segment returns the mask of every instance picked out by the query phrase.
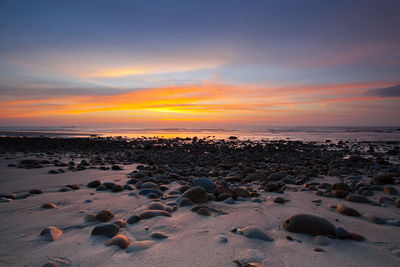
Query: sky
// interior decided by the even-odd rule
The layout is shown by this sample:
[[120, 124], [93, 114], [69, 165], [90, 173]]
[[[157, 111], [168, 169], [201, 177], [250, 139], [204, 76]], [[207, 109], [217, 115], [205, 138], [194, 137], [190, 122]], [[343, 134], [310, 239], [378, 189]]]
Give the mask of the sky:
[[114, 0], [45, 1], [1, 0], [0, 5], [0, 126], [33, 125], [50, 125], [158, 127], [250, 126], [377, 125], [400, 126], [400, 1], [396, 0], [249, 0], [201, 0], [136, 1]]

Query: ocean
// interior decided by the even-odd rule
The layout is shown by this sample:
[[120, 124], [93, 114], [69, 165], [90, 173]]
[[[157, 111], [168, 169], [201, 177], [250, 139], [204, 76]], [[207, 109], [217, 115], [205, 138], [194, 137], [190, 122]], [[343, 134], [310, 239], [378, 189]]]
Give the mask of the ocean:
[[173, 138], [178, 137], [183, 138], [190, 137], [224, 139], [234, 136], [239, 139], [262, 140], [289, 140], [312, 141], [322, 141], [331, 140], [332, 142], [343, 141], [400, 141], [400, 127], [364, 126], [351, 127], [347, 126], [281, 126], [277, 127], [269, 126], [239, 127], [203, 128], [117, 128], [102, 128], [69, 126], [0, 126], [0, 136], [29, 136], [60, 137], [68, 138], [69, 137], [111, 137], [136, 138], [140, 137], [153, 138]]

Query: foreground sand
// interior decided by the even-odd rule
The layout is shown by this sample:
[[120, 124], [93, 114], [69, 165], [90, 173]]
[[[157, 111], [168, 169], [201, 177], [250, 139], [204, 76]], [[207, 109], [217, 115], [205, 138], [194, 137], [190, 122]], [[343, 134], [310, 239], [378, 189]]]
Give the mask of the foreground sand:
[[[257, 262], [266, 266], [400, 266], [400, 230], [399, 226], [384, 224], [380, 225], [372, 223], [361, 217], [344, 216], [333, 209], [328, 204], [346, 203], [363, 214], [368, 213], [385, 219], [399, 219], [398, 209], [393, 205], [375, 206], [367, 204], [349, 202], [343, 199], [318, 196], [312, 191], [299, 191], [285, 190], [283, 194], [274, 192], [260, 192], [259, 196], [231, 204], [221, 201], [212, 201], [207, 204], [212, 210], [211, 216], [203, 216], [191, 211], [191, 207], [180, 207], [169, 217], [157, 217], [130, 224], [120, 230], [120, 234], [124, 235], [132, 241], [153, 240], [157, 242], [146, 249], [129, 252], [116, 246], [103, 245], [109, 238], [102, 236], [94, 236], [90, 233], [99, 222], [87, 222], [85, 218], [88, 214], [96, 213], [104, 209], [112, 211], [115, 215], [112, 221], [118, 219], [127, 220], [132, 215], [144, 210], [155, 201], [144, 196], [131, 194], [139, 190], [126, 190], [116, 193], [109, 191], [97, 191], [86, 186], [88, 182], [98, 179], [102, 182], [113, 182], [124, 185], [128, 179], [127, 175], [136, 169], [137, 164], [124, 165], [122, 170], [117, 171], [93, 169], [49, 175], [48, 171], [56, 168], [51, 166], [35, 169], [6, 167], [10, 164], [17, 164], [22, 159], [35, 159], [37, 154], [7, 154], [0, 159], [0, 191], [4, 193], [25, 194], [35, 188], [43, 190], [43, 194], [31, 195], [26, 198], [0, 203], [1, 222], [0, 227], [0, 266], [41, 266], [48, 262], [53, 262], [61, 266], [237, 266], [234, 260], [245, 262]], [[282, 222], [288, 217], [298, 213], [315, 215], [325, 218], [335, 225], [357, 233], [365, 237], [365, 241], [360, 242], [349, 239], [331, 239], [328, 246], [315, 244], [313, 235], [288, 232], [282, 226]], [[273, 242], [248, 238], [230, 230], [254, 225], [260, 228], [273, 237]], [[48, 241], [40, 237], [41, 230], [51, 225], [59, 228], [64, 232], [56, 241]], [[334, 183], [340, 180], [334, 176], [320, 176], [312, 181]], [[57, 192], [67, 184], [79, 184], [82, 188], [66, 192]], [[170, 237], [162, 240], [155, 240], [149, 236], [154, 232], [162, 232]], [[172, 180], [164, 194], [178, 189], [182, 186], [176, 181]], [[287, 201], [283, 204], [273, 203], [274, 196], [281, 196]], [[57, 206], [52, 209], [40, 208], [44, 203], [53, 203]], [[259, 188], [259, 181], [247, 184], [255, 189]], [[156, 200], [163, 203], [176, 200], [172, 198]], [[371, 199], [386, 194], [378, 191]], [[315, 247], [323, 248], [323, 252], [313, 251]], [[227, 243], [221, 242], [221, 234], [227, 239]], [[291, 188], [301, 188], [301, 185], [292, 185]], [[254, 198], [260, 199], [262, 202], [252, 202]], [[320, 198], [320, 204], [312, 201]], [[288, 240], [288, 235], [295, 240]], [[392, 186], [400, 189], [398, 184]], [[61, 161], [67, 161], [61, 157]]]

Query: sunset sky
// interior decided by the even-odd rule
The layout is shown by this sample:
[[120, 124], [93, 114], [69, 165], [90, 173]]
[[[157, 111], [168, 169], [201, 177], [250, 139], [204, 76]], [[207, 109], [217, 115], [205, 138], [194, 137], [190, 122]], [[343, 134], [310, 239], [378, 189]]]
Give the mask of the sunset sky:
[[0, 126], [15, 125], [74, 125], [152, 127], [244, 125], [270, 126], [289, 125], [400, 125], [400, 0], [336, 0], [323, 1], [319, 0], [209, 1], [174, 0], [152, 1], [116, 0], [70, 1], [40, 0], [36, 1], [2, 0], [0, 4]]

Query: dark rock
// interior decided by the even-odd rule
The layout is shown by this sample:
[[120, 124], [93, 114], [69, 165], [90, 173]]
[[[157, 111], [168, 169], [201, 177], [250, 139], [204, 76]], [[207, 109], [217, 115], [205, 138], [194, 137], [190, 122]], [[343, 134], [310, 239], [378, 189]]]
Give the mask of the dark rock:
[[383, 219], [378, 217], [371, 214], [364, 214], [363, 217], [367, 220], [373, 223], [378, 224], [384, 224], [387, 222]]
[[314, 235], [334, 235], [335, 231], [335, 226], [327, 220], [323, 218], [317, 216], [305, 214], [296, 214], [286, 219], [283, 224], [284, 229], [291, 232], [302, 233]]
[[58, 267], [59, 265], [53, 262], [48, 262], [41, 267]]
[[253, 239], [258, 239], [266, 241], [272, 241], [275, 239], [263, 230], [257, 227], [253, 226], [249, 226], [238, 230], [242, 233], [245, 237]]
[[281, 197], [275, 197], [273, 200], [274, 203], [284, 204], [285, 202], [285, 200]]
[[120, 219], [117, 220], [112, 223], [116, 225], [120, 228], [122, 228], [126, 227], [126, 222], [124, 220]]
[[128, 224], [133, 224], [138, 222], [143, 219], [139, 216], [137, 215], [132, 215], [127, 221]]
[[147, 188], [148, 189], [142, 189], [139, 191], [139, 195], [147, 195], [151, 193], [157, 194], [158, 198], [159, 197], [163, 196], [163, 193], [160, 191], [155, 189], [151, 189]]
[[388, 175], [382, 174], [378, 174], [380, 175], [377, 175], [373, 177], [372, 176], [372, 181], [377, 184], [394, 184], [394, 180], [393, 177], [392, 177]]
[[96, 214], [96, 219], [100, 221], [105, 222], [111, 220], [114, 216], [114, 215], [111, 211], [107, 210], [104, 210], [100, 211], [100, 212]]
[[44, 192], [42, 190], [38, 189], [33, 189], [29, 191], [29, 194], [41, 194]]
[[261, 181], [268, 181], [269, 179], [269, 177], [266, 173], [262, 172], [256, 172], [251, 174], [250, 174], [246, 176], [245, 180], [246, 182]]
[[212, 193], [216, 187], [217, 187], [215, 183], [209, 179], [205, 178], [195, 178], [197, 179], [193, 179], [193, 183], [195, 186], [199, 186], [203, 188], [209, 193]]
[[383, 204], [388, 204], [393, 205], [395, 204], [395, 200], [391, 198], [383, 196], [380, 196], [376, 198], [376, 203]]
[[162, 216], [171, 217], [171, 214], [169, 212], [161, 210], [145, 210], [139, 214], [139, 217], [143, 219], [149, 219], [155, 217]]
[[0, 194], [0, 197], [11, 199], [16, 199], [16, 195], [14, 194]]
[[344, 215], [350, 216], [354, 216], [356, 217], [360, 216], [360, 213], [356, 210], [350, 207], [346, 206], [342, 204], [338, 204], [336, 208], [336, 210], [340, 213]]
[[207, 202], [208, 198], [207, 193], [204, 188], [199, 186], [194, 186], [196, 187], [193, 187], [183, 193], [182, 198], [186, 198], [196, 203], [203, 203]]
[[206, 207], [203, 207], [199, 209], [196, 211], [197, 214], [205, 216], [209, 216], [211, 215], [211, 211]]
[[334, 190], [334, 194], [336, 198], [345, 198], [347, 195], [348, 194], [347, 191], [341, 190], [336, 190], [335, 192]]
[[189, 199], [187, 198], [183, 198], [179, 200], [178, 205], [180, 207], [190, 206], [196, 204]]
[[370, 200], [366, 197], [362, 195], [355, 194], [351, 194], [346, 197], [346, 200], [351, 202], [364, 203], [369, 204], [370, 202]]
[[348, 231], [341, 227], [336, 227], [335, 230], [335, 236], [340, 239], [344, 239], [349, 238], [349, 234]]
[[114, 165], [110, 168], [113, 170], [122, 170], [122, 168], [121, 167], [117, 165]]
[[228, 198], [231, 198], [235, 200], [237, 199], [237, 196], [235, 192], [228, 187], [224, 186], [217, 186], [214, 191], [213, 193], [216, 197], [218, 201], [220, 201], [224, 200]]
[[96, 191], [105, 191], [107, 189], [105, 185], [102, 184], [96, 187]]
[[331, 185], [331, 189], [334, 190], [338, 190], [349, 191], [351, 190], [348, 184], [340, 182], [339, 183], [335, 183]]
[[117, 185], [117, 184], [113, 186], [111, 190], [113, 191], [111, 192], [119, 192], [123, 191], [123, 187], [121, 185]]
[[365, 239], [366, 238], [358, 234], [353, 232], [349, 232], [349, 238], [356, 241], [364, 241]]
[[279, 190], [280, 190], [280, 186], [277, 184], [273, 182], [269, 182], [271, 183], [267, 183], [264, 188], [265, 191], [268, 192], [275, 192]]
[[44, 204], [40, 207], [46, 209], [51, 209], [56, 207], [56, 205], [52, 203], [47, 203], [45, 204]]
[[98, 180], [94, 180], [90, 182], [86, 185], [91, 188], [97, 188], [100, 184], [101, 186], [101, 182]]
[[91, 233], [93, 235], [103, 235], [108, 237], [112, 237], [118, 234], [120, 228], [116, 225], [114, 224], [109, 223], [105, 224], [102, 224], [95, 226]]
[[392, 186], [384, 186], [383, 188], [383, 192], [387, 194], [398, 195], [398, 190]]
[[104, 182], [103, 185], [108, 189], [112, 189], [115, 184], [116, 183], [110, 182]]
[[80, 189], [80, 185], [78, 184], [70, 184], [65, 187], [67, 187], [71, 188], [73, 190], [79, 190]]

